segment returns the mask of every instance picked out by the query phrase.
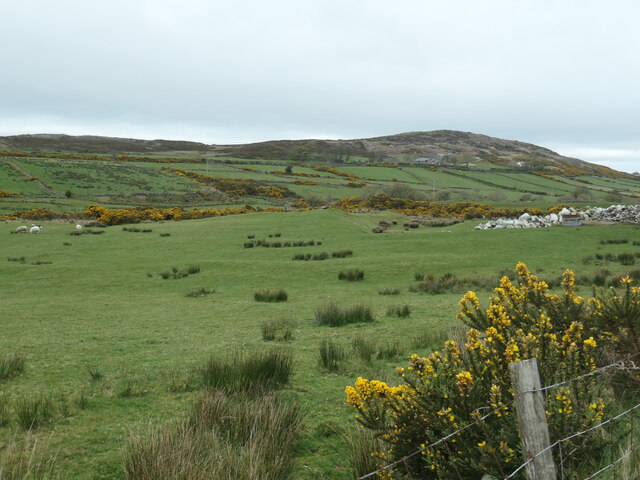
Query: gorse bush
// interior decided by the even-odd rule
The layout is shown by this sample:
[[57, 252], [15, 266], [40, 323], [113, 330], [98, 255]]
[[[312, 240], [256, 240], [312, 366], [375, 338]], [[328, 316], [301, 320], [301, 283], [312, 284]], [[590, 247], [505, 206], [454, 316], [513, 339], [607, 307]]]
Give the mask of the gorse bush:
[[288, 296], [287, 292], [283, 289], [276, 290], [262, 290], [254, 293], [254, 300], [260, 302], [283, 302], [288, 300]]
[[351, 323], [366, 323], [373, 322], [375, 318], [371, 307], [366, 305], [355, 305], [347, 307], [341, 307], [332, 302], [326, 304], [317, 308], [315, 312], [316, 323], [320, 325], [336, 326], [340, 326]]
[[[354, 385], [346, 388], [347, 402], [358, 411], [358, 421], [384, 441], [384, 447], [373, 454], [388, 462], [404, 457], [478, 419], [482, 414], [478, 407], [489, 406], [497, 412], [485, 420], [481, 429], [470, 429], [452, 439], [455, 443], [441, 444], [409, 459], [395, 467], [398, 473], [420, 478], [474, 478], [484, 472], [500, 477], [522, 457], [516, 419], [510, 405], [513, 398], [508, 370], [508, 363], [535, 357], [547, 385], [595, 370], [599, 345], [606, 336], [600, 334], [592, 319], [601, 315], [607, 325], [611, 317], [598, 302], [611, 305], [611, 300], [596, 300], [588, 302], [576, 295], [574, 272], [565, 271], [562, 282], [564, 292], [559, 295], [550, 293], [546, 283], [530, 273], [524, 264], [517, 264], [517, 283], [504, 276], [486, 308], [482, 309], [476, 295], [470, 291], [461, 299], [459, 318], [468, 326], [463, 340], [445, 342], [443, 349], [426, 356], [412, 355], [406, 368], [399, 369], [399, 385], [391, 386], [381, 381], [358, 378]], [[552, 438], [562, 438], [602, 421], [606, 403], [610, 401], [601, 383], [594, 376], [583, 378], [578, 384], [563, 386], [547, 396], [545, 408]], [[603, 441], [599, 432], [571, 439], [563, 450], [564, 469], [575, 466], [588, 457], [598, 455]], [[397, 478], [388, 471], [389, 478]]]
[[218, 356], [211, 356], [204, 366], [200, 370], [204, 386], [209, 388], [230, 391], [279, 389], [287, 385], [293, 369], [293, 359], [290, 353], [276, 349], [277, 350], [245, 352], [239, 350], [233, 355], [222, 358]]

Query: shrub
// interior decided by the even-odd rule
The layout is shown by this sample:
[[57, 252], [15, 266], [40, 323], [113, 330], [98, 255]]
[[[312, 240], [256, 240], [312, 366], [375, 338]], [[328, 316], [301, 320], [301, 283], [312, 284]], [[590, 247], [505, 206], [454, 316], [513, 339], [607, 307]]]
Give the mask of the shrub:
[[346, 353], [343, 347], [335, 343], [330, 339], [325, 338], [320, 342], [318, 362], [321, 367], [331, 372], [335, 372], [339, 370], [341, 362], [346, 359]]
[[289, 341], [293, 340], [293, 330], [295, 327], [295, 321], [288, 319], [280, 319], [276, 320], [266, 320], [262, 322], [262, 337], [264, 341], [271, 341], [275, 340], [282, 341]]
[[50, 397], [42, 396], [23, 397], [16, 399], [14, 406], [17, 424], [24, 430], [31, 430], [47, 422], [53, 416], [53, 403]]
[[223, 358], [216, 356], [211, 356], [205, 365], [200, 371], [202, 376], [203, 384], [207, 387], [220, 390], [236, 391], [243, 390], [264, 390], [281, 388], [286, 385], [292, 372], [293, 362], [292, 355], [282, 350], [246, 352], [238, 351], [234, 355]]
[[364, 279], [364, 272], [359, 269], [349, 269], [351, 270], [341, 271], [338, 275], [338, 279], [342, 280], [353, 281], [360, 281]]
[[25, 356], [21, 354], [17, 353], [10, 353], [1, 358], [0, 359], [0, 380], [4, 380], [20, 375], [24, 372], [25, 362]]
[[254, 293], [254, 300], [260, 302], [283, 302], [288, 300], [288, 296], [287, 292], [283, 289], [276, 290], [262, 290]]
[[[456, 436], [453, 452], [448, 444], [439, 445], [396, 466], [396, 472], [420, 478], [472, 478], [481, 472], [500, 477], [522, 456], [514, 412], [508, 405], [513, 398], [507, 364], [523, 359], [536, 357], [546, 385], [565, 379], [577, 377], [596, 368], [596, 348], [604, 337], [586, 329], [592, 319], [590, 310], [598, 302], [586, 302], [575, 294], [575, 277], [572, 271], [565, 271], [562, 282], [564, 293], [560, 295], [550, 293], [547, 284], [529, 272], [524, 264], [517, 264], [518, 280], [515, 284], [504, 276], [484, 311], [473, 291], [463, 295], [458, 316], [468, 327], [464, 341], [446, 341], [442, 350], [427, 356], [411, 355], [408, 368], [398, 369], [400, 380], [399, 386], [390, 386], [384, 382], [360, 378], [346, 389], [347, 402], [358, 411], [358, 422], [384, 440], [385, 446], [372, 454], [381, 457], [385, 463], [399, 459], [479, 418], [478, 406], [488, 405], [498, 412], [485, 420], [480, 431], [471, 430]], [[596, 377], [584, 377], [577, 385], [570, 384], [547, 396], [547, 418], [552, 438], [561, 438], [596, 424], [602, 419], [607, 398]], [[604, 441], [598, 431], [572, 441], [569, 449], [563, 447], [565, 468], [578, 464], [589, 456], [597, 456]]]
[[343, 308], [332, 302], [326, 304], [317, 308], [315, 312], [316, 323], [320, 325], [341, 326], [350, 323], [368, 323], [374, 321], [374, 317], [373, 312], [370, 306], [362, 305], [356, 305]]
[[388, 317], [404, 318], [409, 316], [411, 311], [411, 306], [404, 304], [406, 305], [401, 305], [389, 306], [386, 313]]

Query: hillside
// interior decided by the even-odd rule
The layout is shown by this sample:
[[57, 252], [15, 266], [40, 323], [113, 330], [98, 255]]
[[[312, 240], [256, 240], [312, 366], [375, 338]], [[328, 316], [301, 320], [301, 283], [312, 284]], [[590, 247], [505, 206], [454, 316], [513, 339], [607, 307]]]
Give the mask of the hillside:
[[355, 159], [396, 163], [411, 163], [420, 158], [440, 163], [468, 166], [483, 161], [499, 166], [527, 170], [543, 170], [573, 175], [594, 174], [610, 177], [629, 176], [606, 167], [560, 155], [546, 148], [523, 142], [502, 139], [473, 133], [448, 130], [440, 130], [428, 132], [412, 132], [373, 138], [349, 140], [281, 140], [235, 145], [208, 145], [198, 142], [158, 140], [144, 140], [91, 136], [75, 136], [51, 134], [24, 135], [0, 137], [0, 147], [6, 150], [23, 151], [92, 153], [109, 154], [139, 154], [200, 156], [228, 156], [249, 159], [346, 162]]

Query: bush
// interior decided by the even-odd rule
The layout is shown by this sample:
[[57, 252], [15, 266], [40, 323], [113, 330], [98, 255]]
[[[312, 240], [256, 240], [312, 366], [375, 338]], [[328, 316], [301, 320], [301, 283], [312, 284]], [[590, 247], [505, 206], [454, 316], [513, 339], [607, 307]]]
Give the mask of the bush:
[[364, 272], [359, 269], [350, 269], [352, 270], [342, 271], [338, 274], [338, 279], [342, 280], [353, 281], [360, 281], [364, 279]]
[[291, 354], [281, 350], [270, 350], [272, 351], [237, 352], [233, 355], [223, 358], [216, 356], [211, 356], [201, 371], [204, 386], [215, 389], [230, 391], [279, 389], [287, 385], [292, 372], [293, 362]]
[[259, 291], [254, 293], [254, 300], [260, 302], [283, 302], [288, 300], [288, 295], [286, 291], [282, 289], [276, 290], [265, 290]]
[[346, 359], [346, 354], [344, 348], [329, 339], [324, 339], [320, 342], [319, 349], [319, 353], [318, 362], [321, 367], [331, 372], [335, 372], [339, 370], [341, 362]]
[[371, 307], [364, 305], [356, 305], [343, 308], [332, 302], [329, 303], [317, 308], [315, 312], [315, 317], [317, 325], [341, 326], [350, 323], [369, 323], [375, 320]]
[[[476, 407], [487, 405], [498, 411], [483, 422], [480, 431], [469, 430], [455, 437], [454, 452], [445, 444], [432, 448], [424, 455], [415, 456], [396, 466], [396, 472], [419, 478], [472, 478], [483, 472], [500, 477], [522, 457], [517, 425], [512, 408], [507, 406], [513, 400], [508, 363], [535, 356], [546, 384], [577, 377], [596, 368], [597, 347], [607, 337], [587, 328], [593, 321], [598, 302], [586, 302], [575, 294], [575, 275], [565, 270], [562, 282], [564, 293], [560, 295], [550, 293], [547, 284], [529, 272], [524, 264], [517, 264], [518, 280], [515, 284], [504, 276], [485, 310], [481, 309], [477, 296], [470, 291], [461, 299], [458, 317], [468, 327], [463, 341], [446, 341], [443, 349], [425, 357], [411, 355], [408, 368], [398, 369], [400, 380], [398, 386], [390, 386], [384, 382], [360, 378], [346, 389], [347, 402], [358, 411], [358, 421], [385, 442], [385, 447], [372, 454], [389, 463], [455, 431], [461, 426], [473, 423], [481, 415]], [[610, 399], [596, 377], [584, 377], [577, 385], [569, 384], [547, 396], [547, 418], [552, 438], [561, 438], [599, 423], [603, 417], [605, 405]], [[590, 456], [597, 456], [604, 442], [599, 431], [573, 440], [567, 448], [563, 448], [565, 469], [579, 464]], [[610, 326], [611, 315], [604, 314], [601, 320]], [[600, 302], [610, 305], [615, 303], [605, 299]]]
[[24, 372], [25, 362], [25, 356], [21, 354], [17, 353], [11, 353], [6, 355], [0, 359], [0, 380], [4, 380], [20, 375]]

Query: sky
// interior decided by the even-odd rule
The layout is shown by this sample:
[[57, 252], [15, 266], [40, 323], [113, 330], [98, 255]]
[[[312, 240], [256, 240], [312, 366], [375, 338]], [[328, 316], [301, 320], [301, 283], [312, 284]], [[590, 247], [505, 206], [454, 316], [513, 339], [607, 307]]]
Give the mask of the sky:
[[201, 141], [205, 143], [228, 144], [280, 139], [327, 138], [365, 138], [404, 132], [452, 129], [533, 143], [567, 155], [629, 172], [640, 170], [640, 3], [635, 0], [265, 0], [0, 0], [0, 135], [51, 133]]

